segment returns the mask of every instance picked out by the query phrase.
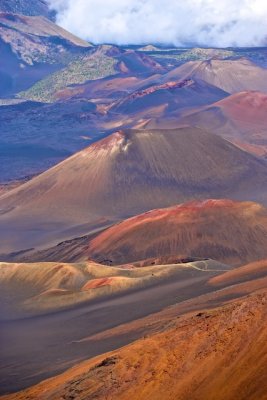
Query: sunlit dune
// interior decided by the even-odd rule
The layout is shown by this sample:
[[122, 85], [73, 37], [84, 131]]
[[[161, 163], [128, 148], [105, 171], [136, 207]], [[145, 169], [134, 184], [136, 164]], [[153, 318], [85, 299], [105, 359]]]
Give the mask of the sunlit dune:
[[83, 304], [91, 300], [103, 298], [135, 289], [149, 288], [162, 283], [171, 278], [181, 280], [188, 278], [193, 274], [201, 277], [203, 273], [212, 271], [219, 273], [230, 268], [213, 260], [210, 260], [185, 263], [175, 263], [168, 265], [156, 265], [139, 268], [129, 265], [118, 267], [105, 266], [90, 262], [75, 264], [53, 263], [43, 263], [17, 264], [0, 263], [1, 315], [8, 319], [26, 315], [39, 314], [56, 311], [76, 305]]

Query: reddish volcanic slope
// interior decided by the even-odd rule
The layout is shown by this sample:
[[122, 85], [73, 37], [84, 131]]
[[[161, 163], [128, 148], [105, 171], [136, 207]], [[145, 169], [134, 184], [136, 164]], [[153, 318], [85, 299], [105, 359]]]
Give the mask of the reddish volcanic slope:
[[110, 228], [92, 240], [86, 252], [88, 257], [99, 261], [108, 260], [112, 263], [117, 264], [155, 258], [174, 256], [180, 258], [187, 257], [212, 258], [228, 264], [240, 264], [267, 257], [267, 209], [258, 204], [250, 202], [235, 202], [228, 200], [208, 200], [199, 202], [193, 202], [166, 209], [155, 210], [127, 220]]
[[209, 106], [188, 115], [181, 120], [181, 122], [200, 127], [220, 135], [239, 146], [245, 150], [260, 156], [267, 156], [267, 95], [261, 92], [245, 91], [246, 92], [237, 93]]
[[253, 91], [245, 91], [231, 96], [221, 101], [216, 104], [217, 106], [222, 108], [228, 115], [230, 117], [241, 124], [243, 123], [244, 125], [254, 123], [254, 124], [258, 123], [261, 125], [264, 121], [266, 125], [267, 119], [266, 115], [267, 105], [267, 95], [261, 92]]
[[267, 168], [266, 164], [217, 136], [195, 128], [186, 128], [174, 130], [132, 130], [116, 133], [92, 145], [42, 174], [0, 197], [1, 220], [0, 251], [2, 253], [27, 249], [37, 246], [47, 247], [63, 240], [84, 235], [118, 220], [156, 208], [165, 207], [196, 198], [222, 198], [226, 197], [253, 200], [266, 199], [266, 190]]

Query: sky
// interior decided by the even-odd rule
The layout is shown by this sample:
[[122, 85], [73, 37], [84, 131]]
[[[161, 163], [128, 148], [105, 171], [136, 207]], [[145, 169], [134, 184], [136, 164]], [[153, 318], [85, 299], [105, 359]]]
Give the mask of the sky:
[[103, 43], [111, 43], [120, 45], [129, 44], [156, 44], [180, 46], [195, 45], [220, 47], [241, 46], [261, 46], [267, 44], [267, 0], [48, 0], [51, 7], [58, 12], [57, 23], [61, 26], [80, 37], [96, 44]]

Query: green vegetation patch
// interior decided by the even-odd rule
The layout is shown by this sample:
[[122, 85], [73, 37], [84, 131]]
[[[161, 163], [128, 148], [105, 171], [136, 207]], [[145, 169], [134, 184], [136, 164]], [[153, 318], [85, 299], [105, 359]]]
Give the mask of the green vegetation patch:
[[98, 53], [80, 56], [77, 60], [73, 61], [66, 67], [50, 75], [44, 79], [36, 83], [36, 84], [26, 91], [19, 93], [18, 97], [30, 100], [50, 103], [56, 100], [55, 95], [57, 92], [71, 85], [86, 83], [86, 81], [100, 79], [112, 75], [116, 73], [115, 67], [116, 61], [112, 58], [105, 55], [101, 55]]

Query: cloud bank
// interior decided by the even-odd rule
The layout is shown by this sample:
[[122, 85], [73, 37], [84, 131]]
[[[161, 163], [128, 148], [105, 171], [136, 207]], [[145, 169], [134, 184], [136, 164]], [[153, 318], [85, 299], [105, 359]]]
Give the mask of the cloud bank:
[[124, 0], [49, 0], [50, 6], [58, 12], [57, 23], [78, 36], [97, 44], [101, 43], [128, 44], [139, 44], [154, 43], [179, 46], [193, 44], [222, 47], [233, 46], [261, 46], [267, 44], [267, 0]]

